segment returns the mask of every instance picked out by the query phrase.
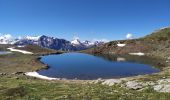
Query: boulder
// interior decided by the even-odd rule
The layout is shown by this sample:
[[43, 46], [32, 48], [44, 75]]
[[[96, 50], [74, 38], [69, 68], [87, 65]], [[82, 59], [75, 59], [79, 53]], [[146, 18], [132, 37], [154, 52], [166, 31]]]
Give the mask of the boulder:
[[170, 85], [170, 78], [166, 78], [168, 79], [162, 79], [157, 81], [158, 84], [165, 84], [169, 83]]
[[125, 84], [127, 88], [137, 90], [143, 88], [143, 87], [142, 83], [135, 81], [129, 81]]
[[170, 84], [161, 84], [153, 86], [154, 90], [158, 92], [170, 92]]
[[112, 85], [121, 83], [121, 80], [119, 79], [108, 79], [106, 80], [101, 84], [106, 85], [112, 86]]

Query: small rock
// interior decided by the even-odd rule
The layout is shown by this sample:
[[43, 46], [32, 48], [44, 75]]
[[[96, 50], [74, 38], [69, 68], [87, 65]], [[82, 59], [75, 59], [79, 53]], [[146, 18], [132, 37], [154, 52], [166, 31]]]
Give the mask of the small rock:
[[126, 86], [127, 88], [137, 90], [143, 88], [142, 84], [138, 82], [134, 81], [130, 81], [126, 83]]
[[106, 80], [101, 84], [106, 85], [112, 86], [112, 85], [121, 83], [121, 80], [119, 79], [110, 79]]
[[68, 80], [65, 78], [59, 78], [59, 80]]
[[168, 60], [170, 60], [170, 57], [168, 57]]
[[145, 85], [148, 86], [152, 86], [156, 84], [156, 83], [149, 81], [151, 82], [146, 82]]
[[170, 92], [170, 84], [159, 84], [161, 85], [156, 85], [153, 87], [155, 91], [160, 92]]
[[166, 79], [166, 77], [161, 77], [164, 79]]
[[13, 73], [16, 75], [24, 74], [24, 72], [15, 72], [17, 73]]
[[166, 78], [168, 79], [162, 79], [157, 81], [158, 84], [170, 83], [170, 78]]
[[74, 80], [77, 80], [77, 78], [74, 78]]
[[0, 73], [0, 75], [8, 75], [5, 73]]
[[103, 79], [101, 78], [96, 79], [100, 81]]
[[16, 77], [14, 78], [18, 80], [19, 78], [20, 77]]

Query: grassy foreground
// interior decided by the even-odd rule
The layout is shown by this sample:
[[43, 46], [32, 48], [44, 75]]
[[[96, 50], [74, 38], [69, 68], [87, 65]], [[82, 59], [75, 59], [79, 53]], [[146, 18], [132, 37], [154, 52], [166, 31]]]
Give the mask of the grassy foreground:
[[90, 99], [97, 100], [166, 100], [170, 97], [170, 93], [162, 93], [154, 92], [152, 88], [148, 88], [141, 91], [131, 90], [124, 88], [119, 85], [115, 85], [111, 86], [103, 85], [99, 83], [95, 84], [89, 84], [85, 82], [81, 82], [79, 83], [75, 82], [55, 81], [48, 81], [29, 78], [23, 76], [19, 78], [11, 77], [1, 77], [0, 80], [0, 99], [3, 100], [14, 100], [18, 99], [27, 100], [64, 100], [62, 99], [71, 100], [92, 100]]

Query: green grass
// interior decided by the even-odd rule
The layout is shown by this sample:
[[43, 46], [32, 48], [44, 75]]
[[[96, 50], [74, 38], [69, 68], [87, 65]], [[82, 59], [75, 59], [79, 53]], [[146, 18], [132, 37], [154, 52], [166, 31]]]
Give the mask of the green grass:
[[42, 54], [46, 54], [55, 53], [59, 53], [63, 51], [58, 51], [46, 48], [41, 47], [36, 45], [28, 45], [24, 47], [18, 48], [17, 46], [16, 49], [24, 50], [32, 52], [35, 54], [41, 55]]
[[[5, 73], [9, 74], [19, 72], [26, 72], [38, 70], [44, 68], [46, 68], [46, 66], [41, 63], [38, 58], [39, 58], [40, 55], [43, 55], [53, 53], [63, 53], [60, 51], [58, 51], [45, 48], [42, 48], [38, 46], [33, 45], [29, 45], [23, 48], [16, 48], [19, 49], [25, 50], [35, 53], [32, 55], [24, 54], [16, 52], [14, 52], [10, 54], [8, 54], [0, 55], [0, 73]], [[7, 50], [4, 48], [10, 47], [7, 45], [0, 45], [0, 49], [2, 49]]]
[[26, 55], [19, 53], [11, 53], [13, 54], [1, 55], [0, 56], [0, 73], [9, 73], [22, 72], [34, 71], [42, 68], [44, 68], [46, 67], [42, 64], [40, 62], [37, 58], [39, 56], [31, 55]]
[[165, 41], [170, 39], [170, 28], [167, 28], [154, 32], [151, 34], [143, 38], [143, 39], [147, 40], [151, 41], [149, 40], [154, 41]]
[[23, 78], [18, 78], [20, 79], [13, 78], [1, 77], [0, 80], [0, 99], [7, 100], [23, 99], [32, 100], [43, 100], [41, 99], [48, 100], [52, 100], [59, 99], [64, 100], [62, 99], [71, 100], [168, 100], [170, 93], [162, 93], [154, 92], [152, 88], [148, 88], [141, 91], [131, 90], [125, 88], [118, 85], [110, 86], [98, 84], [80, 83], [76, 83], [60, 81], [49, 81], [34, 79], [30, 79], [25, 77]]

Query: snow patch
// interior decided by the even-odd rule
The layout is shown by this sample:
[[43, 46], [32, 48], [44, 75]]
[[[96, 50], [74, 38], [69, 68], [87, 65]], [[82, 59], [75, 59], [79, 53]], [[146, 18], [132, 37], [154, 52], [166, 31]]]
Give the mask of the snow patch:
[[119, 44], [121, 43], [117, 44], [118, 47], [123, 47], [127, 45], [125, 44]]
[[22, 50], [11, 48], [7, 48], [8, 50], [16, 52], [20, 52], [24, 54], [34, 54], [31, 52], [27, 52], [29, 51]]
[[39, 73], [35, 72], [26, 72], [25, 75], [38, 78], [48, 80], [59, 80], [59, 78], [54, 78], [41, 75]]
[[24, 45], [20, 45], [16, 46], [19, 48], [26, 47]]
[[42, 36], [26, 36], [25, 38], [29, 40], [39, 41], [37, 40]]
[[141, 52], [137, 52], [139, 53], [130, 53], [128, 54], [133, 55], [144, 56], [145, 54]]

